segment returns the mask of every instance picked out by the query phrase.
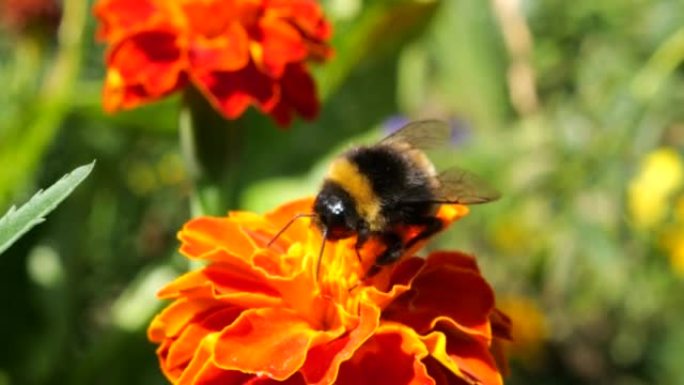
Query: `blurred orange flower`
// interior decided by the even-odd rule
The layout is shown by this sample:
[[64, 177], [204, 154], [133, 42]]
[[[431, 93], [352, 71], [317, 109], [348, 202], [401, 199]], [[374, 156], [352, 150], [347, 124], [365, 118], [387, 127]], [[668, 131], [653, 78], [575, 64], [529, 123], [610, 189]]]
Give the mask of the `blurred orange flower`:
[[[319, 277], [314, 279], [315, 262], [322, 240], [319, 232], [304, 220], [296, 222], [270, 248], [265, 245], [283, 225], [297, 213], [310, 211], [312, 200], [291, 202], [266, 216], [237, 211], [226, 217], [201, 217], [188, 222], [179, 234], [182, 243], [181, 252], [189, 258], [209, 262], [205, 267], [182, 276], [160, 291], [160, 297], [174, 301], [152, 320], [148, 333], [150, 340], [160, 345], [157, 351], [164, 374], [174, 384], [427, 384], [502, 384], [501, 371], [490, 348], [494, 348], [499, 338], [509, 338], [511, 321], [494, 307], [494, 293], [479, 271], [473, 258], [457, 252], [435, 252], [425, 259], [409, 257], [387, 267], [371, 278], [363, 279], [381, 245], [371, 241], [362, 251], [363, 263], [357, 258], [353, 239], [327, 243]], [[466, 206], [443, 206], [439, 214], [446, 225], [468, 213]]]
[[99, 38], [110, 45], [106, 58], [107, 72], [104, 89], [104, 108], [109, 111], [130, 108], [158, 99], [192, 84], [227, 118], [238, 118], [251, 104], [270, 115], [281, 125], [288, 125], [296, 114], [311, 120], [317, 115], [319, 108], [314, 82], [305, 64], [308, 59], [322, 61], [330, 57], [332, 51], [327, 42], [331, 35], [331, 27], [324, 17], [320, 5], [314, 0], [99, 0], [95, 7], [95, 12], [100, 21]]

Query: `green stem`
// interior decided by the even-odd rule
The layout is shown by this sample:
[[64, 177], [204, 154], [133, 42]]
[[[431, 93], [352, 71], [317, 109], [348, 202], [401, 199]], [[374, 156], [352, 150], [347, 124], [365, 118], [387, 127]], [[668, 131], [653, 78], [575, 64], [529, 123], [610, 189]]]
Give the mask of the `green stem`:
[[31, 106], [23, 106], [25, 114], [33, 116], [28, 123], [19, 121], [17, 126], [11, 128], [16, 136], [4, 143], [0, 144], [0, 164], [13, 166], [4, 168], [0, 175], [0, 208], [4, 206], [4, 201], [8, 200], [23, 184], [27, 175], [32, 175], [47, 148], [56, 134], [71, 105], [73, 85], [77, 80], [81, 65], [82, 43], [88, 12], [88, 2], [81, 0], [64, 0], [63, 5], [63, 14], [58, 37], [58, 49], [55, 57], [47, 71], [38, 94]]
[[194, 183], [194, 189], [191, 201], [191, 210], [193, 215], [224, 215], [230, 208], [235, 208], [237, 201], [238, 164], [242, 140], [241, 128], [237, 121], [229, 121], [223, 118], [208, 102], [201, 93], [190, 87], [184, 95], [183, 104], [180, 116], [180, 136], [181, 148], [186, 165]]

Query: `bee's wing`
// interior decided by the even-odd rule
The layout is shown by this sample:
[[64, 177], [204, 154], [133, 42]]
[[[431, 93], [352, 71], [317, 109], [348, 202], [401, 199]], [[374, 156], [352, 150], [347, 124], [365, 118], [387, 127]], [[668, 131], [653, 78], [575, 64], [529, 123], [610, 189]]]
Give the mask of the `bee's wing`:
[[447, 123], [437, 120], [423, 120], [409, 123], [404, 126], [397, 131], [380, 141], [379, 144], [392, 144], [405, 143], [416, 149], [422, 150], [434, 148], [448, 143], [451, 133], [451, 128]]
[[436, 190], [437, 202], [442, 203], [479, 204], [496, 200], [500, 198], [500, 193], [479, 177], [476, 175], [460, 168], [455, 167], [448, 169], [437, 175], [439, 186]]

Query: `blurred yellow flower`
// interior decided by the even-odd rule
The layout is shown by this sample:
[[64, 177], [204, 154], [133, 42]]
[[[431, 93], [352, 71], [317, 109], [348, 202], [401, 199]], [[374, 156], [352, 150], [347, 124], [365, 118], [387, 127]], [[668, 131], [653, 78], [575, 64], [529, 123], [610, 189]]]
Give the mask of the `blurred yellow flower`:
[[524, 365], [531, 367], [542, 365], [543, 351], [544, 345], [549, 335], [549, 331], [546, 317], [536, 301], [528, 297], [516, 295], [503, 298], [497, 301], [501, 310], [508, 315], [515, 326], [512, 329], [512, 341], [505, 345], [509, 348], [507, 352], [511, 358], [517, 359]]
[[649, 153], [642, 161], [639, 173], [630, 183], [628, 193], [628, 204], [631, 217], [637, 227], [648, 228], [662, 221], [667, 213], [669, 197], [682, 185], [684, 173], [681, 156], [673, 149], [664, 147]]
[[674, 214], [675, 214], [675, 218], [677, 222], [684, 223], [684, 196], [679, 196], [675, 205]]
[[667, 251], [673, 271], [678, 275], [684, 277], [684, 195], [678, 197], [677, 201], [674, 207], [674, 223], [665, 229], [661, 237], [661, 246]]
[[663, 246], [668, 251], [670, 262], [675, 273], [680, 276], [684, 276], [684, 225], [680, 225], [671, 230], [666, 232], [663, 238]]

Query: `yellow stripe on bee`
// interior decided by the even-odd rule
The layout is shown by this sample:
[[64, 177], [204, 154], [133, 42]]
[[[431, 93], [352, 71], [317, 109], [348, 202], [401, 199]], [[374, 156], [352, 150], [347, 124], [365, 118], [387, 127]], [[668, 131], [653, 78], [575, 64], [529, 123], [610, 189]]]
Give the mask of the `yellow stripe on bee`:
[[380, 202], [373, 190], [372, 185], [368, 177], [360, 172], [357, 166], [346, 158], [342, 157], [333, 161], [329, 169], [328, 179], [336, 183], [349, 193], [355, 202], [357, 211], [359, 215], [368, 221], [372, 230], [377, 230], [381, 227], [380, 218]]

